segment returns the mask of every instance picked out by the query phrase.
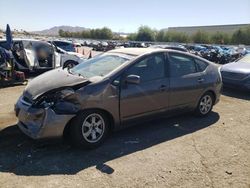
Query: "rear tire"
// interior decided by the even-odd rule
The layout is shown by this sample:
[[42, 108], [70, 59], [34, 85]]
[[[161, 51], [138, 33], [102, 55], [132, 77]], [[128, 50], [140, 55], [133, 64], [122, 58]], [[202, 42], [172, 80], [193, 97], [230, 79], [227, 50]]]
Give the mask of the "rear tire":
[[97, 110], [89, 110], [80, 113], [74, 118], [71, 124], [70, 129], [70, 137], [73, 145], [77, 147], [80, 147], [86, 149], [92, 149], [97, 147], [103, 143], [107, 136], [109, 132], [110, 128], [110, 124], [106, 114], [101, 111]]
[[211, 92], [206, 92], [200, 99], [195, 111], [195, 114], [200, 117], [203, 117], [208, 115], [211, 111], [213, 107], [214, 103], [214, 97]]

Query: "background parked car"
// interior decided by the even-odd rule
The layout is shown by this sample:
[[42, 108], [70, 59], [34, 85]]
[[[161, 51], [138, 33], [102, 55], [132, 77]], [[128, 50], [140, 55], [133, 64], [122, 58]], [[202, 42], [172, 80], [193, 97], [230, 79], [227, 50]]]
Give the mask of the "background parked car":
[[223, 83], [224, 86], [236, 89], [245, 89], [250, 91], [250, 54], [247, 54], [236, 62], [226, 64], [221, 67], [221, 71]]
[[[58, 48], [54, 46], [50, 43], [43, 41], [36, 40], [32, 39], [13, 39], [13, 45], [12, 52], [15, 59], [15, 68], [18, 70], [33, 72], [40, 70], [48, 70], [53, 69], [57, 67], [64, 66], [70, 66], [78, 64], [85, 60], [83, 59], [85, 58], [75, 55], [77, 54], [69, 54], [75, 52], [67, 52]], [[4, 48], [6, 44], [6, 40], [0, 40], [0, 46]]]
[[242, 56], [246, 54], [248, 52], [245, 50], [241, 50], [243, 49], [241, 47], [231, 46], [224, 47], [226, 46], [210, 45], [198, 45], [194, 44], [196, 45], [185, 45], [189, 52], [204, 58], [215, 63], [220, 64], [224, 64], [236, 61], [238, 59]]

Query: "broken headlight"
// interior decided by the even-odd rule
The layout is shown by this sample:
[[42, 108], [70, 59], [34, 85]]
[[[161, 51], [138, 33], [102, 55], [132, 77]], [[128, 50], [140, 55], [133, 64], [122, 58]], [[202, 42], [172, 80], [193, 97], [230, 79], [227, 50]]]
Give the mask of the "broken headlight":
[[75, 94], [75, 91], [73, 89], [69, 88], [68, 88], [60, 91], [47, 93], [43, 95], [36, 100], [34, 104], [35, 107], [40, 107], [45, 108], [54, 106], [57, 103], [61, 101], [67, 100], [69, 98], [70, 101], [70, 97]]

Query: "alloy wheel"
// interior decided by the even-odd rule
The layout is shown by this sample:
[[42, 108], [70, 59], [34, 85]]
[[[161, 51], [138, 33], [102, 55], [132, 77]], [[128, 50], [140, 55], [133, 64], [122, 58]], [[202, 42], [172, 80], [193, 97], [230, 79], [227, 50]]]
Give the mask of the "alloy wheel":
[[99, 141], [102, 137], [104, 133], [105, 127], [105, 122], [103, 118], [99, 114], [95, 113], [88, 115], [85, 119], [82, 125], [82, 134], [86, 141], [90, 143], [94, 143]]
[[205, 95], [205, 97], [204, 95], [200, 101], [200, 105], [199, 106], [200, 112], [204, 115], [208, 113], [208, 111], [209, 113], [211, 109], [213, 104], [213, 101], [210, 95]]

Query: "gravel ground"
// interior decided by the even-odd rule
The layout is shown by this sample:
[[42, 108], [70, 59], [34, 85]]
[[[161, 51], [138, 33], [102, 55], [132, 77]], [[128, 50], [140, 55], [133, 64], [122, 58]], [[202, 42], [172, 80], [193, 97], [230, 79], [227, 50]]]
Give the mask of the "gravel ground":
[[94, 150], [84, 151], [71, 148], [68, 144], [56, 141], [37, 142], [26, 137], [19, 131], [16, 125], [16, 120], [13, 110], [13, 106], [25, 86], [8, 87], [0, 90], [0, 187], [125, 187], [243, 187], [250, 188], [250, 98], [249, 93], [241, 93], [228, 90], [224, 92], [219, 103], [208, 117], [202, 119], [187, 115], [166, 119], [159, 119], [120, 131], [112, 134], [102, 147]]

